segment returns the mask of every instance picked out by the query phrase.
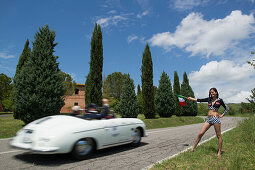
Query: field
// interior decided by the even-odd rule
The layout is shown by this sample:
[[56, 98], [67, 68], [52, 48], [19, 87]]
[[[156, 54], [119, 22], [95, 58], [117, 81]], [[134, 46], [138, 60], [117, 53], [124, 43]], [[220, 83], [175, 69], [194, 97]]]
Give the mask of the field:
[[218, 147], [218, 141], [216, 138], [206, 143], [201, 145], [197, 148], [195, 152], [188, 151], [183, 153], [172, 159], [164, 161], [160, 164], [156, 164], [151, 170], [182, 169], [255, 169], [255, 118], [254, 116], [249, 119], [244, 121], [236, 128], [228, 132], [223, 134], [223, 150], [222, 157], [218, 158], [216, 154]]

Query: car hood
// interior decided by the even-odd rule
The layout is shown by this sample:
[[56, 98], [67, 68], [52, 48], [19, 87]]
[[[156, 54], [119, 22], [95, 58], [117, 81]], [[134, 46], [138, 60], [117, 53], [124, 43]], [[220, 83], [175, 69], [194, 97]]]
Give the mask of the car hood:
[[25, 126], [23, 129], [26, 129], [52, 131], [56, 129], [60, 129], [64, 130], [66, 129], [70, 129], [70, 127], [73, 127], [81, 124], [85, 125], [91, 123], [87, 120], [71, 116], [60, 115], [56, 115], [54, 116], [50, 116], [39, 119], [32, 122]]

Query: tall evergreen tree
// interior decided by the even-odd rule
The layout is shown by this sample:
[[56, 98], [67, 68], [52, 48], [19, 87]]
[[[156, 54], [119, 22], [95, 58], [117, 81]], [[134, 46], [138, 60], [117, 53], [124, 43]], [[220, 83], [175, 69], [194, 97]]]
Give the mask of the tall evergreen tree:
[[45, 27], [41, 27], [35, 35], [35, 40], [33, 43], [33, 49], [31, 55], [27, 60], [21, 70], [20, 73], [15, 76], [14, 101], [14, 111], [18, 118], [27, 123], [42, 117], [59, 114], [60, 110], [64, 104], [63, 97], [64, 91], [61, 74], [58, 66], [57, 57], [53, 55], [54, 51], [54, 47], [58, 44], [54, 43], [55, 37], [55, 31], [51, 31], [47, 24]]
[[[195, 101], [190, 100], [186, 100], [186, 104], [185, 105], [182, 109], [184, 117], [185, 116], [196, 116], [198, 111], [197, 102]], [[189, 82], [186, 72], [184, 72], [183, 77], [183, 83], [181, 85], [181, 95], [189, 97], [193, 97], [194, 99], [194, 93], [190, 85], [189, 86]]]
[[138, 83], [137, 90], [137, 97], [139, 109], [139, 112], [140, 114], [143, 113], [143, 105], [142, 92], [139, 84]]
[[173, 95], [172, 87], [171, 82], [168, 75], [163, 71], [163, 72], [160, 79], [159, 84], [155, 98], [155, 102], [156, 112], [158, 113], [160, 117], [171, 117], [175, 111], [175, 99]]
[[180, 88], [179, 77], [177, 71], [175, 71], [174, 74], [174, 80], [173, 87], [174, 95], [176, 103], [176, 107], [175, 114], [177, 116], [181, 116], [182, 110], [182, 109], [179, 103], [178, 97], [175, 95], [180, 94], [181, 94], [180, 91], [181, 91]]
[[14, 75], [18, 74], [24, 65], [25, 63], [28, 59], [31, 54], [31, 49], [29, 47], [29, 40], [27, 39], [25, 43], [23, 51], [19, 58], [19, 61], [17, 66], [16, 67], [16, 74]]
[[94, 103], [98, 105], [102, 105], [102, 84], [103, 86], [102, 80], [103, 60], [103, 50], [102, 37], [102, 33], [100, 25], [95, 24], [94, 31], [91, 40], [91, 46], [90, 65], [90, 71], [87, 77], [87, 79], [85, 85], [85, 101], [87, 106], [90, 103]]
[[[25, 63], [31, 55], [31, 49], [29, 47], [29, 41], [28, 39], [26, 40], [21, 56], [20, 54], [18, 65], [16, 67], [16, 72], [14, 78], [14, 86], [16, 83], [16, 79], [17, 75], [21, 72], [21, 70]], [[20, 116], [18, 115], [20, 114], [14, 111], [14, 117], [15, 119], [19, 119]], [[13, 98], [14, 96], [14, 100], [16, 98], [15, 94], [17, 93], [14, 93]], [[15, 86], [14, 87], [15, 89]]]
[[119, 110], [120, 115], [124, 118], [137, 118], [138, 114], [138, 101], [136, 97], [135, 90], [134, 82], [133, 81], [128, 74], [124, 82], [124, 86], [123, 87], [121, 96], [118, 110]]
[[145, 118], [155, 118], [154, 100], [154, 96], [153, 77], [153, 67], [151, 54], [150, 49], [148, 44], [147, 43], [143, 54], [142, 65], [141, 69], [142, 73], [141, 80], [142, 78], [142, 89], [143, 107], [143, 112], [145, 116]]
[[140, 86], [140, 84], [138, 84], [137, 89], [137, 95], [141, 95], [142, 94]]

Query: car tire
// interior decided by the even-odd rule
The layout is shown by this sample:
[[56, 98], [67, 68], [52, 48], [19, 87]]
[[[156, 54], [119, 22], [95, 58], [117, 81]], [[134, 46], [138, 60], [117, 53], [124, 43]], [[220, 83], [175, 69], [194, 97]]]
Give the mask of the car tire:
[[74, 158], [78, 160], [83, 160], [89, 157], [94, 152], [95, 148], [95, 144], [93, 140], [94, 139], [88, 138], [84, 138], [79, 140], [74, 144], [73, 149], [71, 152], [71, 153], [73, 157]]
[[132, 146], [136, 147], [140, 145], [142, 136], [142, 133], [140, 128], [136, 128], [133, 132], [133, 142], [131, 143], [131, 147]]

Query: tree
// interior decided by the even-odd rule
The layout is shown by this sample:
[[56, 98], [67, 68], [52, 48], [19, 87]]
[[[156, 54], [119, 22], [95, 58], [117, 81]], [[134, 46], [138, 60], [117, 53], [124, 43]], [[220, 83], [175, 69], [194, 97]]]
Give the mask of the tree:
[[140, 84], [138, 84], [137, 89], [137, 95], [142, 95], [141, 88], [140, 89]]
[[64, 87], [64, 92], [65, 90], [64, 95], [67, 96], [71, 96], [74, 92], [76, 88], [76, 82], [72, 79], [71, 75], [61, 71], [60, 73], [61, 73], [63, 85]]
[[18, 65], [16, 67], [16, 71], [15, 76], [20, 72], [26, 61], [27, 61], [31, 54], [31, 49], [29, 47], [29, 40], [27, 39], [25, 43], [24, 48], [21, 55], [20, 54]]
[[[248, 63], [254, 67], [255, 70], [255, 60], [253, 59], [252, 61], [248, 61]], [[252, 50], [251, 54], [255, 54], [254, 50], [253, 52]]]
[[153, 79], [153, 67], [151, 54], [150, 49], [148, 44], [147, 43], [143, 54], [142, 65], [141, 69], [142, 73], [141, 80], [142, 78], [142, 89], [143, 107], [143, 113], [147, 119], [150, 118], [155, 118], [154, 100], [154, 96]]
[[87, 77], [85, 84], [85, 101], [86, 105], [91, 104], [89, 103], [94, 103], [98, 105], [102, 105], [102, 80], [103, 60], [103, 52], [102, 35], [101, 28], [99, 24], [95, 24], [94, 31], [91, 40], [91, 46], [90, 65], [90, 71]]
[[54, 43], [55, 39], [55, 31], [51, 31], [48, 25], [44, 26], [46, 27], [41, 27], [35, 35], [35, 40], [33, 43], [33, 47], [31, 55], [24, 64], [19, 74], [15, 75], [14, 102], [14, 113], [16, 116], [27, 124], [35, 120], [46, 116], [59, 114], [60, 110], [64, 104], [63, 98], [64, 94], [64, 89], [61, 74], [58, 65], [57, 59], [58, 57], [54, 55], [54, 48], [58, 43]]
[[175, 99], [173, 95], [172, 87], [171, 82], [168, 75], [163, 71], [163, 72], [160, 79], [159, 84], [155, 98], [155, 101], [156, 111], [159, 115], [161, 117], [171, 117], [175, 111]]
[[247, 98], [246, 98], [250, 103], [251, 107], [251, 111], [254, 112], [255, 110], [255, 88], [251, 90], [252, 95], [251, 93], [250, 98], [251, 99]]
[[137, 90], [137, 97], [139, 109], [139, 113], [143, 113], [143, 105], [142, 92], [139, 84], [138, 83]]
[[120, 100], [120, 98], [122, 91], [123, 86], [125, 78], [127, 75], [128, 74], [123, 74], [120, 72], [115, 72], [113, 73], [108, 75], [104, 82], [103, 89], [103, 94], [110, 97], [114, 97], [115, 99]]
[[133, 81], [128, 74], [124, 82], [124, 86], [123, 87], [121, 96], [118, 110], [119, 110], [120, 115], [124, 118], [137, 118], [138, 114], [138, 101], [136, 97], [135, 90], [134, 82]]
[[12, 110], [13, 101], [12, 100], [12, 96], [13, 86], [12, 79], [3, 73], [1, 73], [0, 76], [0, 111], [5, 111], [6, 109], [8, 110]]
[[[186, 100], [186, 104], [185, 105], [182, 109], [183, 111], [183, 115], [186, 116], [196, 116], [198, 111], [197, 104], [197, 102], [195, 101], [190, 100]], [[191, 97], [195, 98], [194, 97], [194, 93], [190, 85], [189, 86], [189, 82], [186, 72], [184, 72], [183, 77], [183, 83], [181, 85], [181, 95]]]
[[173, 91], [174, 94], [176, 107], [175, 111], [175, 115], [177, 116], [181, 116], [182, 112], [182, 109], [179, 103], [178, 97], [176, 95], [182, 94], [179, 92], [181, 91], [180, 88], [179, 77], [177, 71], [174, 72], [174, 78], [173, 89], [174, 93]]
[[[16, 67], [16, 72], [14, 78], [14, 84], [16, 84], [16, 78], [17, 80], [16, 76], [17, 78], [19, 73], [20, 74], [21, 71], [26, 62], [27, 62], [28, 58], [30, 58], [31, 54], [31, 49], [29, 47], [29, 41], [28, 39], [26, 40], [21, 56], [20, 54], [18, 65]], [[14, 117], [15, 119], [19, 119], [20, 115], [19, 117], [18, 112], [14, 112]], [[19, 93], [13, 93], [14, 97], [13, 95], [14, 99], [15, 99], [19, 96], [15, 96], [15, 95]]]

